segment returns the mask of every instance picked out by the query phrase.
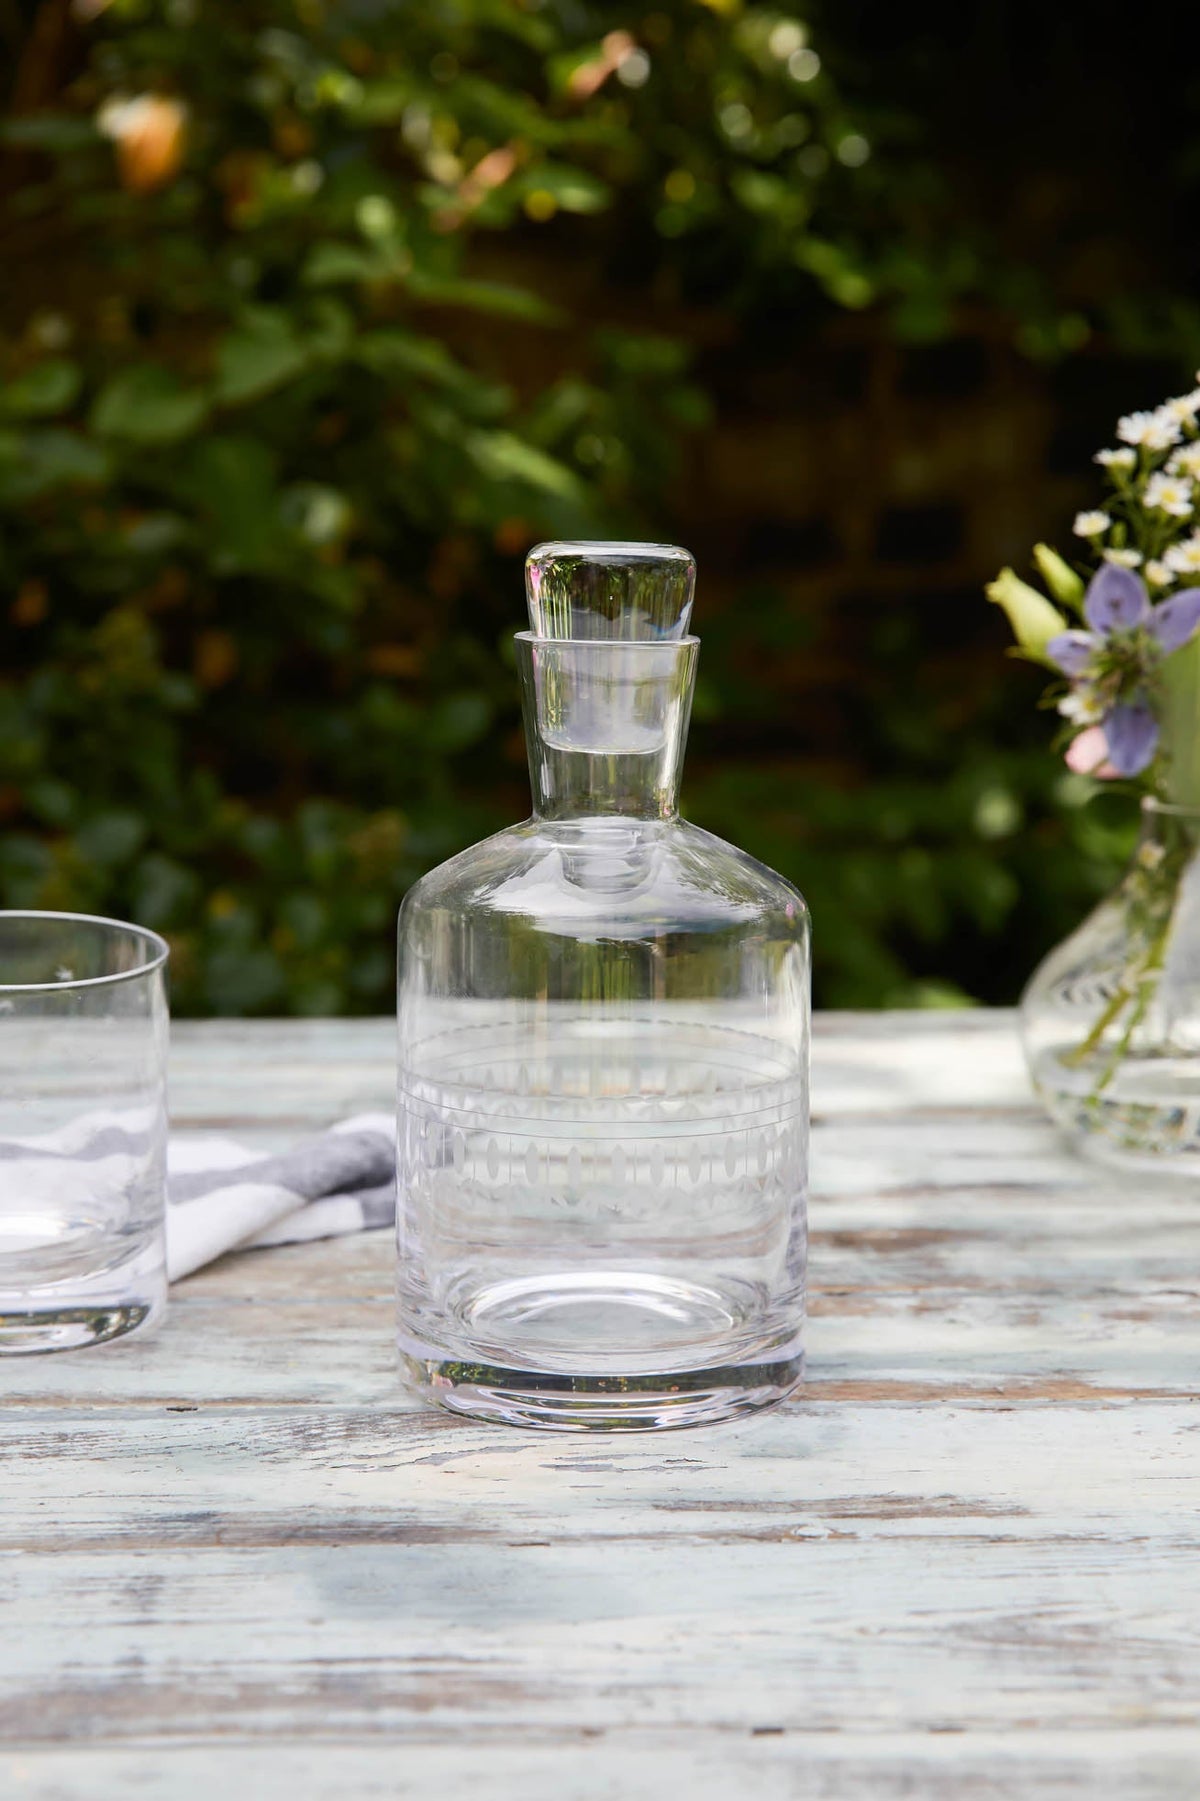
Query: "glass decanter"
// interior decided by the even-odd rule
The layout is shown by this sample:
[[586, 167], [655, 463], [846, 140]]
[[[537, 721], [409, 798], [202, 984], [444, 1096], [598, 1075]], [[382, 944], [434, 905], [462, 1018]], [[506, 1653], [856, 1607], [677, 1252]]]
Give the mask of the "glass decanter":
[[399, 1342], [407, 1381], [453, 1411], [526, 1426], [615, 1429], [701, 1424], [740, 1415], [782, 1399], [803, 1376], [810, 958], [808, 912], [797, 890], [754, 859], [678, 817], [677, 791], [699, 643], [687, 633], [696, 570], [690, 555], [669, 545], [543, 544], [526, 563], [531, 631], [516, 634], [534, 814], [428, 873], [406, 896], [399, 922]]

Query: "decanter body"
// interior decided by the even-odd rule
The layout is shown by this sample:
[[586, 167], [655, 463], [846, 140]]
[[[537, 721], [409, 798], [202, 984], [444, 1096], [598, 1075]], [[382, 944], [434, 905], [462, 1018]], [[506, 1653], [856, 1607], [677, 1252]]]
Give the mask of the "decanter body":
[[693, 576], [691, 558], [666, 546], [543, 546], [529, 558], [531, 632], [517, 634], [534, 803], [534, 816], [441, 865], [406, 896], [399, 929], [399, 1342], [408, 1381], [452, 1410], [519, 1424], [604, 1429], [695, 1424], [738, 1415], [781, 1399], [802, 1377], [808, 1120], [809, 926], [801, 895], [776, 873], [677, 816], [676, 795], [698, 646], [686, 633]]

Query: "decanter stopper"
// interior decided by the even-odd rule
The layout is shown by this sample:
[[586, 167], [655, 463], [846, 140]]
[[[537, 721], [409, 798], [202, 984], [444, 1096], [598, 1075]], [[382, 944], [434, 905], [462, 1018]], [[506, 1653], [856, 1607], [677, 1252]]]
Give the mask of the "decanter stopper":
[[661, 544], [599, 541], [595, 542], [553, 542], [536, 545], [526, 560], [526, 591], [532, 634], [549, 639], [677, 640], [687, 636], [694, 594], [696, 570], [692, 555], [680, 547]]

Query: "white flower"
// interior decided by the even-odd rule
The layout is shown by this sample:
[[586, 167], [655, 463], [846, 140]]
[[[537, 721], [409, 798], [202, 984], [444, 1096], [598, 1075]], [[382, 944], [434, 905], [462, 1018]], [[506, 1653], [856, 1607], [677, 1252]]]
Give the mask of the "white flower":
[[1194, 421], [1200, 410], [1200, 388], [1190, 394], [1169, 399], [1158, 410], [1160, 415], [1169, 417], [1184, 426]]
[[1105, 561], [1130, 569], [1137, 569], [1143, 561], [1142, 554], [1135, 549], [1121, 548], [1119, 549], [1106, 549], [1104, 555]]
[[1154, 587], [1164, 587], [1170, 585], [1174, 579], [1171, 569], [1163, 562], [1159, 560], [1150, 560], [1145, 566], [1144, 573], [1146, 581]]
[[1193, 442], [1175, 451], [1170, 458], [1167, 465], [1168, 472], [1177, 475], [1181, 474], [1193, 478], [1200, 478], [1200, 442]]
[[1082, 726], [1098, 723], [1104, 716], [1104, 709], [1092, 692], [1085, 688], [1080, 687], [1072, 690], [1058, 703], [1057, 710], [1059, 714], [1074, 724]]
[[1191, 536], [1166, 549], [1161, 562], [1169, 570], [1179, 575], [1200, 573], [1200, 532], [1194, 532]]
[[1193, 510], [1192, 498], [1193, 488], [1191, 480], [1186, 477], [1174, 476], [1159, 472], [1147, 480], [1143, 493], [1143, 503], [1146, 507], [1180, 518], [1189, 518]]
[[1127, 447], [1103, 449], [1095, 454], [1094, 461], [1103, 467], [1130, 470], [1136, 466], [1137, 458], [1135, 449]]
[[1108, 529], [1112, 522], [1108, 513], [1098, 510], [1080, 512], [1076, 515], [1073, 526], [1074, 533], [1082, 537], [1092, 537], [1100, 535]]
[[1182, 436], [1182, 430], [1178, 421], [1161, 410], [1155, 411], [1139, 411], [1123, 417], [1118, 421], [1117, 434], [1124, 443], [1141, 446], [1152, 451], [1163, 450], [1179, 442]]

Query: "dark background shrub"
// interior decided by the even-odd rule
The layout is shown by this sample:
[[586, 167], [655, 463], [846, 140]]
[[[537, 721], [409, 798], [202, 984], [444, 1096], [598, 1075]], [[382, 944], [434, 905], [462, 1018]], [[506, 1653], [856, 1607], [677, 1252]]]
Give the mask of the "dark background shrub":
[[682, 540], [699, 555], [702, 670], [685, 797], [690, 814], [798, 879], [816, 914], [818, 1001], [857, 1006], [1011, 1000], [1034, 959], [1106, 884], [1129, 839], [1129, 802], [1090, 796], [1049, 754], [1035, 673], [1003, 658], [1007, 635], [980, 584], [1043, 535], [1063, 543], [1115, 414], [1186, 384], [1200, 352], [1194, 220], [1199, 151], [1187, 71], [1149, 32], [1113, 40], [1029, 5], [764, 7], [690, 0], [644, 8], [560, 0], [82, 0], [10, 0], [0, 11], [6, 81], [0, 201], [0, 903], [117, 912], [170, 937], [177, 1012], [376, 1011], [390, 1004], [392, 915], [406, 886], [427, 866], [528, 809], [508, 638], [521, 621], [521, 557], [538, 537], [630, 534]]

